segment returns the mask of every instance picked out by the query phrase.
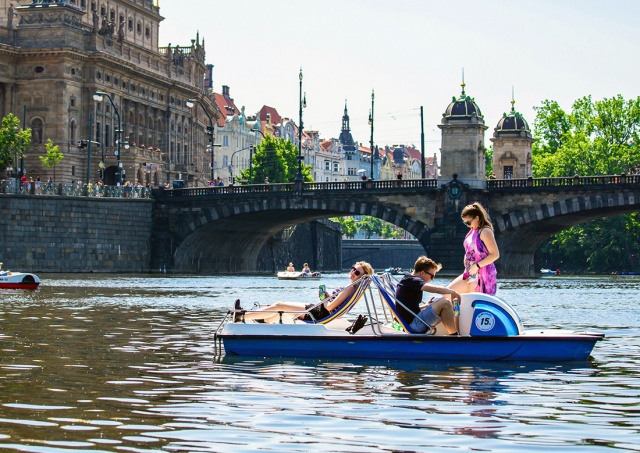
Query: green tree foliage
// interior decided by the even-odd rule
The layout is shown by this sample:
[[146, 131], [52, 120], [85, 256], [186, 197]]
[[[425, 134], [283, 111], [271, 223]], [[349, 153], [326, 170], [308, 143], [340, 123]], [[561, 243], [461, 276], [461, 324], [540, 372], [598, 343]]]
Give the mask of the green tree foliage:
[[[627, 100], [619, 96], [594, 102], [589, 95], [574, 102], [571, 113], [563, 111], [556, 101], [546, 100], [538, 107], [534, 127], [536, 141], [533, 147], [533, 169], [535, 177], [557, 177], [577, 175], [590, 176], [628, 173], [640, 165], [640, 98]], [[553, 236], [541, 249], [542, 262], [546, 267], [559, 268], [566, 271], [606, 273], [616, 271], [640, 271], [640, 218], [635, 214], [594, 220], [571, 228]]]
[[638, 139], [640, 130], [640, 97], [626, 101], [619, 95], [613, 98], [593, 102], [590, 96], [577, 100], [569, 113], [564, 112], [556, 102], [547, 100], [541, 106], [536, 108], [537, 116], [534, 123], [536, 141], [533, 146], [533, 169], [535, 177], [546, 177], [608, 175], [627, 173], [640, 163], [640, 143]]
[[493, 146], [488, 147], [490, 148], [485, 149], [485, 175], [488, 179], [489, 177], [493, 171]]
[[340, 224], [340, 230], [343, 235], [348, 238], [354, 238], [358, 231], [358, 225], [353, 217], [339, 217], [337, 218], [333, 218], [332, 220]]
[[10, 114], [2, 119], [2, 126], [0, 129], [0, 173], [4, 174], [7, 168], [13, 166], [16, 153], [18, 158], [24, 157], [29, 148], [31, 140], [31, 129], [22, 129], [18, 118], [14, 114]]
[[47, 139], [47, 141], [45, 145], [46, 153], [44, 156], [39, 156], [39, 159], [44, 166], [48, 168], [53, 168], [54, 172], [54, 180], [56, 179], [55, 174], [55, 167], [61, 162], [64, 157], [63, 153], [59, 152], [59, 147], [53, 143], [51, 139]]
[[359, 229], [365, 233], [367, 239], [370, 239], [372, 235], [382, 236], [383, 221], [375, 217], [368, 216], [364, 216], [359, 223]]
[[[290, 141], [283, 138], [277, 138], [267, 135], [257, 146], [252, 160], [253, 183], [262, 184], [267, 176], [270, 183], [286, 183], [294, 181], [298, 171], [298, 149]], [[311, 172], [311, 167], [302, 163], [302, 169], [303, 179], [306, 181], [312, 181]], [[249, 180], [250, 168], [240, 172], [240, 179]]]

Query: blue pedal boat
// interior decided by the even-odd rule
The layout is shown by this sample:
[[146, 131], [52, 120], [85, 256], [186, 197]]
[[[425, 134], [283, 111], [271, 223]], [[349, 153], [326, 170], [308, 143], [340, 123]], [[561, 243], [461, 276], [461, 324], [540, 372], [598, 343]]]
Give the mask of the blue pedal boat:
[[[241, 319], [233, 323], [236, 310], [230, 310], [215, 332], [215, 346], [228, 355], [270, 357], [412, 360], [489, 361], [547, 361], [562, 362], [587, 360], [597, 342], [604, 338], [604, 334], [584, 331], [553, 329], [526, 329], [514, 308], [501, 298], [480, 293], [463, 294], [460, 304], [459, 328], [460, 336], [449, 336], [441, 324], [427, 334], [410, 333], [410, 329], [398, 316], [396, 308], [401, 303], [395, 299], [392, 280], [384, 276], [365, 276], [359, 280], [354, 296], [339, 308], [340, 316], [331, 315], [330, 319], [307, 322], [297, 319], [300, 314], [280, 312], [280, 322], [271, 324]], [[347, 317], [357, 305], [359, 314], [367, 316], [368, 322], [354, 334], [346, 331], [353, 323]]]

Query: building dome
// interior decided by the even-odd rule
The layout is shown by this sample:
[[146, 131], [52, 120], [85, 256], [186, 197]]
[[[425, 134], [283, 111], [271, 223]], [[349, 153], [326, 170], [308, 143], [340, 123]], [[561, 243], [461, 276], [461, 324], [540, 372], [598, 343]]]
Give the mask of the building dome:
[[515, 100], [511, 100], [512, 106], [511, 111], [507, 114], [505, 113], [498, 123], [494, 130], [494, 137], [517, 136], [521, 136], [529, 138], [532, 137], [530, 128], [528, 123], [521, 114], [514, 109]]
[[464, 89], [465, 85], [466, 84], [462, 83], [462, 92], [459, 98], [454, 97], [443, 115], [447, 119], [451, 120], [462, 119], [469, 119], [474, 117], [481, 118], [483, 117], [480, 109], [473, 98], [467, 96]]

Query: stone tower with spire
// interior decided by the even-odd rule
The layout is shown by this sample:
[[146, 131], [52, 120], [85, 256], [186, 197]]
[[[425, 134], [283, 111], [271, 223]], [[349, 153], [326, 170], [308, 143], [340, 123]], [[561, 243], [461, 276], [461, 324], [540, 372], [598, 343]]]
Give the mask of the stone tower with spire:
[[339, 141], [342, 145], [343, 149], [346, 154], [352, 154], [356, 152], [356, 148], [355, 143], [350, 130], [350, 123], [347, 106], [346, 99], [345, 104], [344, 113], [342, 119], [342, 124], [341, 131], [339, 137]]
[[486, 180], [485, 171], [485, 160], [484, 133], [487, 127], [480, 109], [473, 99], [465, 93], [465, 85], [463, 76], [462, 91], [459, 98], [454, 97], [444, 113], [441, 123], [438, 127], [442, 130], [441, 159], [441, 177], [445, 180], [451, 180], [454, 174], [458, 174], [458, 179], [473, 188], [482, 188]]
[[532, 145], [534, 141], [528, 123], [514, 107], [515, 101], [512, 93], [511, 110], [508, 114], [505, 113], [496, 126], [491, 140], [493, 143], [493, 170], [498, 179], [525, 178], [531, 176], [532, 172]]

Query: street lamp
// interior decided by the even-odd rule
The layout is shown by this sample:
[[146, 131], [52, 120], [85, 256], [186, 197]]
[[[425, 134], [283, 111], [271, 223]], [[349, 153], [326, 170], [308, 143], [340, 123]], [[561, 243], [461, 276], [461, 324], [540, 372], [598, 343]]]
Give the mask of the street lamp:
[[374, 173], [374, 144], [373, 140], [374, 128], [374, 92], [372, 88], [372, 96], [371, 94], [372, 104], [368, 122], [371, 127], [370, 147], [371, 151], [371, 165], [370, 178], [373, 179]]
[[301, 182], [303, 181], [302, 168], [302, 162], [303, 158], [301, 150], [302, 140], [303, 125], [302, 114], [303, 107], [306, 108], [306, 92], [303, 99], [302, 88], [302, 84], [303, 76], [302, 69], [300, 69], [299, 78], [299, 85], [300, 89], [299, 98], [299, 142], [298, 146], [299, 150], [298, 161], [298, 172], [296, 176], [295, 180]]
[[213, 181], [214, 179], [214, 131], [212, 118], [201, 101], [197, 99], [188, 99], [186, 102], [186, 106], [189, 108], [194, 108], [195, 103], [199, 104], [202, 108], [209, 121], [209, 125], [207, 128], [207, 134], [209, 138], [211, 150], [211, 159], [210, 180]]
[[119, 186], [122, 184], [122, 167], [121, 152], [120, 147], [122, 130], [120, 114], [111, 96], [107, 93], [103, 91], [96, 91], [93, 96], [93, 99], [98, 102], [102, 102], [105, 95], [108, 98], [116, 114], [118, 123], [117, 137], [116, 150], [115, 154], [117, 158], [117, 164], [116, 181], [116, 185]]

